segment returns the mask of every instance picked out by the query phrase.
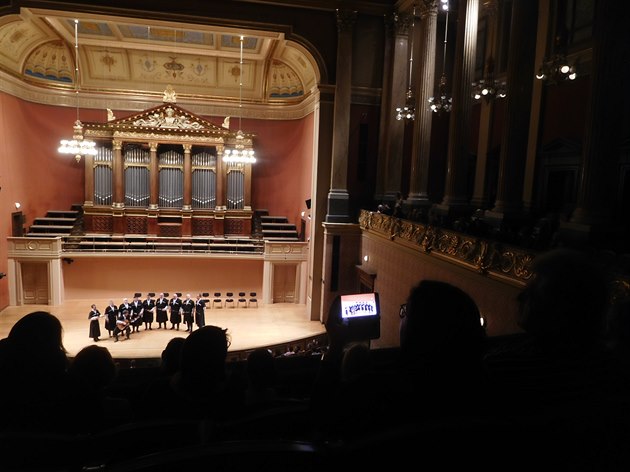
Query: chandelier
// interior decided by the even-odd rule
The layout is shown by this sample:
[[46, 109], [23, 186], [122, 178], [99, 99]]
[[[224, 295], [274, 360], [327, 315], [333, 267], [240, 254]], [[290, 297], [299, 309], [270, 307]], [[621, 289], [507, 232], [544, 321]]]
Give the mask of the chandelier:
[[96, 145], [94, 141], [84, 139], [83, 134], [83, 125], [80, 120], [79, 113], [79, 66], [78, 43], [78, 25], [79, 21], [75, 18], [74, 23], [75, 47], [75, 85], [76, 107], [76, 119], [73, 126], [73, 136], [71, 140], [62, 139], [57, 152], [64, 154], [70, 154], [75, 156], [77, 163], [80, 161], [82, 156], [97, 154]]
[[555, 84], [569, 80], [575, 80], [576, 76], [576, 66], [568, 61], [566, 55], [558, 53], [543, 62], [536, 75], [537, 79], [546, 81], [550, 84]]
[[243, 145], [238, 143], [238, 140], [243, 140], [244, 138], [243, 134], [241, 130], [239, 130], [236, 135], [237, 143], [234, 148], [228, 148], [224, 149], [223, 159], [222, 157], [223, 162], [235, 164], [252, 164], [256, 162], [255, 153], [253, 149], [246, 149]]
[[505, 98], [507, 94], [506, 85], [506, 81], [500, 81], [494, 78], [494, 61], [491, 56], [487, 58], [485, 70], [486, 69], [485, 77], [476, 82], [472, 82], [472, 97], [476, 100], [484, 99], [488, 102], [496, 98]]
[[245, 148], [244, 141], [245, 137], [242, 131], [242, 107], [243, 65], [243, 48], [244, 36], [240, 35], [240, 50], [239, 73], [239, 129], [236, 135], [236, 142], [233, 148], [225, 148], [223, 154], [222, 160], [227, 163], [234, 164], [252, 164], [256, 162], [255, 153], [252, 148]]
[[477, 82], [472, 82], [472, 96], [475, 100], [479, 100], [483, 98], [489, 101], [495, 98], [505, 98], [507, 94], [506, 91], [506, 82], [493, 79], [482, 79]]
[[408, 87], [405, 97], [406, 95], [405, 105], [396, 107], [396, 119], [400, 121], [401, 120], [411, 121], [415, 120], [415, 99], [412, 87], [413, 57], [413, 51], [415, 31], [415, 4], [414, 6], [412, 14], [410, 50], [409, 59], [409, 67]]
[[449, 9], [448, 0], [441, 0], [442, 10], [446, 11], [443, 54], [443, 59], [442, 66], [443, 70], [438, 87], [438, 95], [429, 98], [428, 101], [430, 110], [438, 114], [438, 115], [444, 112], [450, 112], [452, 108], [452, 97], [447, 92], [447, 79], [445, 70], [446, 66], [447, 41]]

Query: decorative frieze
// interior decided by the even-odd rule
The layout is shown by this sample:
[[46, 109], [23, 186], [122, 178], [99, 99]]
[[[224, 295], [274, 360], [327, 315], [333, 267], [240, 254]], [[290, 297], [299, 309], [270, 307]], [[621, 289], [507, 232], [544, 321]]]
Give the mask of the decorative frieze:
[[519, 248], [509, 246], [496, 241], [487, 240], [467, 235], [451, 230], [397, 218], [380, 213], [362, 210], [359, 217], [359, 225], [363, 231], [369, 231], [386, 237], [394, 242], [414, 247], [426, 254], [448, 259], [452, 262], [483, 274], [509, 279], [522, 286], [531, 276], [531, 264], [536, 254]]

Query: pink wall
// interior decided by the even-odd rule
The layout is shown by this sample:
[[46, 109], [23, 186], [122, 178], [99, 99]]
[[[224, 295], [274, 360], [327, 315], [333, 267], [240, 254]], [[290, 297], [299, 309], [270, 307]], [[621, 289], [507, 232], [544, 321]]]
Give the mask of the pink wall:
[[[14, 202], [19, 201], [26, 219], [25, 226], [30, 226], [35, 218], [44, 216], [48, 210], [66, 210], [76, 203], [82, 204], [84, 200], [84, 169], [83, 162], [77, 164], [73, 156], [62, 155], [57, 152], [60, 139], [72, 137], [72, 123], [76, 118], [76, 109], [36, 104], [0, 93], [0, 212], [0, 272], [7, 273], [7, 246], [6, 237], [11, 236], [11, 213], [15, 211]], [[253, 169], [252, 188], [252, 209], [268, 209], [271, 215], [285, 216], [299, 228], [301, 211], [305, 210], [305, 200], [311, 197], [313, 118], [309, 116], [299, 120], [286, 121], [242, 120], [243, 130], [255, 134], [254, 143], [258, 159]], [[82, 121], [103, 122], [106, 118], [103, 110], [80, 110]], [[6, 277], [0, 280], [0, 310], [8, 306], [8, 281]], [[224, 117], [207, 117], [208, 120], [220, 126]], [[128, 116], [133, 112], [114, 111], [117, 118]]]
[[522, 288], [490, 278], [475, 271], [464, 268], [460, 268], [433, 255], [427, 255], [416, 249], [410, 249], [388, 239], [364, 233], [361, 242], [361, 256], [369, 256], [369, 261], [363, 265], [365, 269], [376, 274], [374, 290], [380, 294], [380, 306], [382, 315], [381, 326], [381, 337], [373, 341], [373, 345], [378, 348], [397, 346], [399, 342], [399, 308], [406, 300], [412, 288], [422, 280], [429, 279], [447, 282], [459, 287], [473, 298], [487, 323], [487, 331], [490, 336], [510, 334], [520, 331], [516, 321], [518, 306], [516, 297]]
[[127, 257], [109, 258], [75, 258], [72, 264], [63, 264], [63, 274], [66, 299], [112, 299], [119, 300], [125, 297], [132, 297], [135, 292], [140, 292], [144, 295], [149, 292], [190, 293], [194, 296], [200, 292], [222, 292], [231, 291], [236, 294], [240, 291], [248, 292], [255, 291], [262, 300], [263, 260], [213, 259], [195, 257], [177, 257], [167, 256], [162, 258], [158, 257], [131, 258]]
[[290, 222], [299, 228], [302, 211], [306, 211], [305, 200], [311, 198], [311, 186], [313, 150], [313, 117], [310, 115], [303, 119], [295, 121], [244, 121], [244, 128], [258, 135], [254, 138], [257, 160], [253, 171], [252, 198], [253, 209], [268, 209], [271, 215], [287, 216]]

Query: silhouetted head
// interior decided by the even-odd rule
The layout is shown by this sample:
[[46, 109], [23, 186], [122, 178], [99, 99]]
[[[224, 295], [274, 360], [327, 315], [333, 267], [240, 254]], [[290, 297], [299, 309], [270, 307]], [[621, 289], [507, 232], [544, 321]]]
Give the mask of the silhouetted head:
[[481, 358], [485, 351], [486, 334], [480, 322], [480, 313], [473, 299], [460, 289], [448, 283], [430, 280], [423, 280], [412, 289], [406, 303], [406, 313], [401, 312], [400, 339], [401, 352], [406, 360], [413, 361], [459, 359], [472, 360]]
[[180, 368], [181, 380], [185, 386], [195, 386], [210, 387], [219, 385], [226, 379], [226, 359], [230, 343], [227, 330], [213, 325], [209, 325], [192, 332], [186, 339], [182, 348]]
[[527, 332], [537, 337], [552, 349], [573, 350], [581, 351], [595, 347], [602, 334], [608, 302], [609, 282], [608, 275], [592, 256], [579, 251], [568, 249], [556, 249], [535, 257], [532, 266], [532, 274], [525, 288], [518, 297], [520, 305], [519, 324]]
[[71, 362], [69, 370], [69, 374], [77, 383], [94, 391], [101, 391], [113, 382], [117, 374], [117, 370], [116, 365], [108, 349], [102, 346], [90, 345], [80, 350]]
[[262, 388], [272, 386], [275, 384], [277, 374], [275, 360], [271, 351], [265, 348], [257, 348], [248, 355], [246, 365], [247, 374], [250, 384], [256, 388]]
[[24, 375], [32, 378], [28, 381], [35, 382], [43, 377], [51, 378], [65, 373], [68, 364], [67, 353], [62, 343], [63, 331], [60, 320], [49, 312], [43, 311], [35, 311], [26, 315], [16, 322], [10, 331], [7, 339], [13, 358], [13, 368], [24, 370]]
[[180, 337], [175, 337], [170, 340], [161, 354], [161, 365], [164, 372], [171, 375], [178, 371], [180, 366], [181, 354], [186, 338]]
[[42, 353], [61, 352], [66, 353], [62, 340], [63, 335], [63, 331], [61, 323], [58, 318], [46, 311], [35, 311], [26, 315], [16, 322], [10, 331], [8, 337], [16, 346], [28, 348], [30, 351], [35, 350]]

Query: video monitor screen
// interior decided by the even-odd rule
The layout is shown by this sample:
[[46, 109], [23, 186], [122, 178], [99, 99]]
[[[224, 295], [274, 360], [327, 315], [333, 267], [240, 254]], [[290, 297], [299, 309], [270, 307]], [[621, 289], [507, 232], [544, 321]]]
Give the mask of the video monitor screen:
[[342, 319], [350, 319], [363, 317], [378, 316], [379, 314], [379, 305], [378, 294], [374, 293], [362, 293], [360, 294], [342, 295], [340, 300], [341, 304], [341, 315]]

